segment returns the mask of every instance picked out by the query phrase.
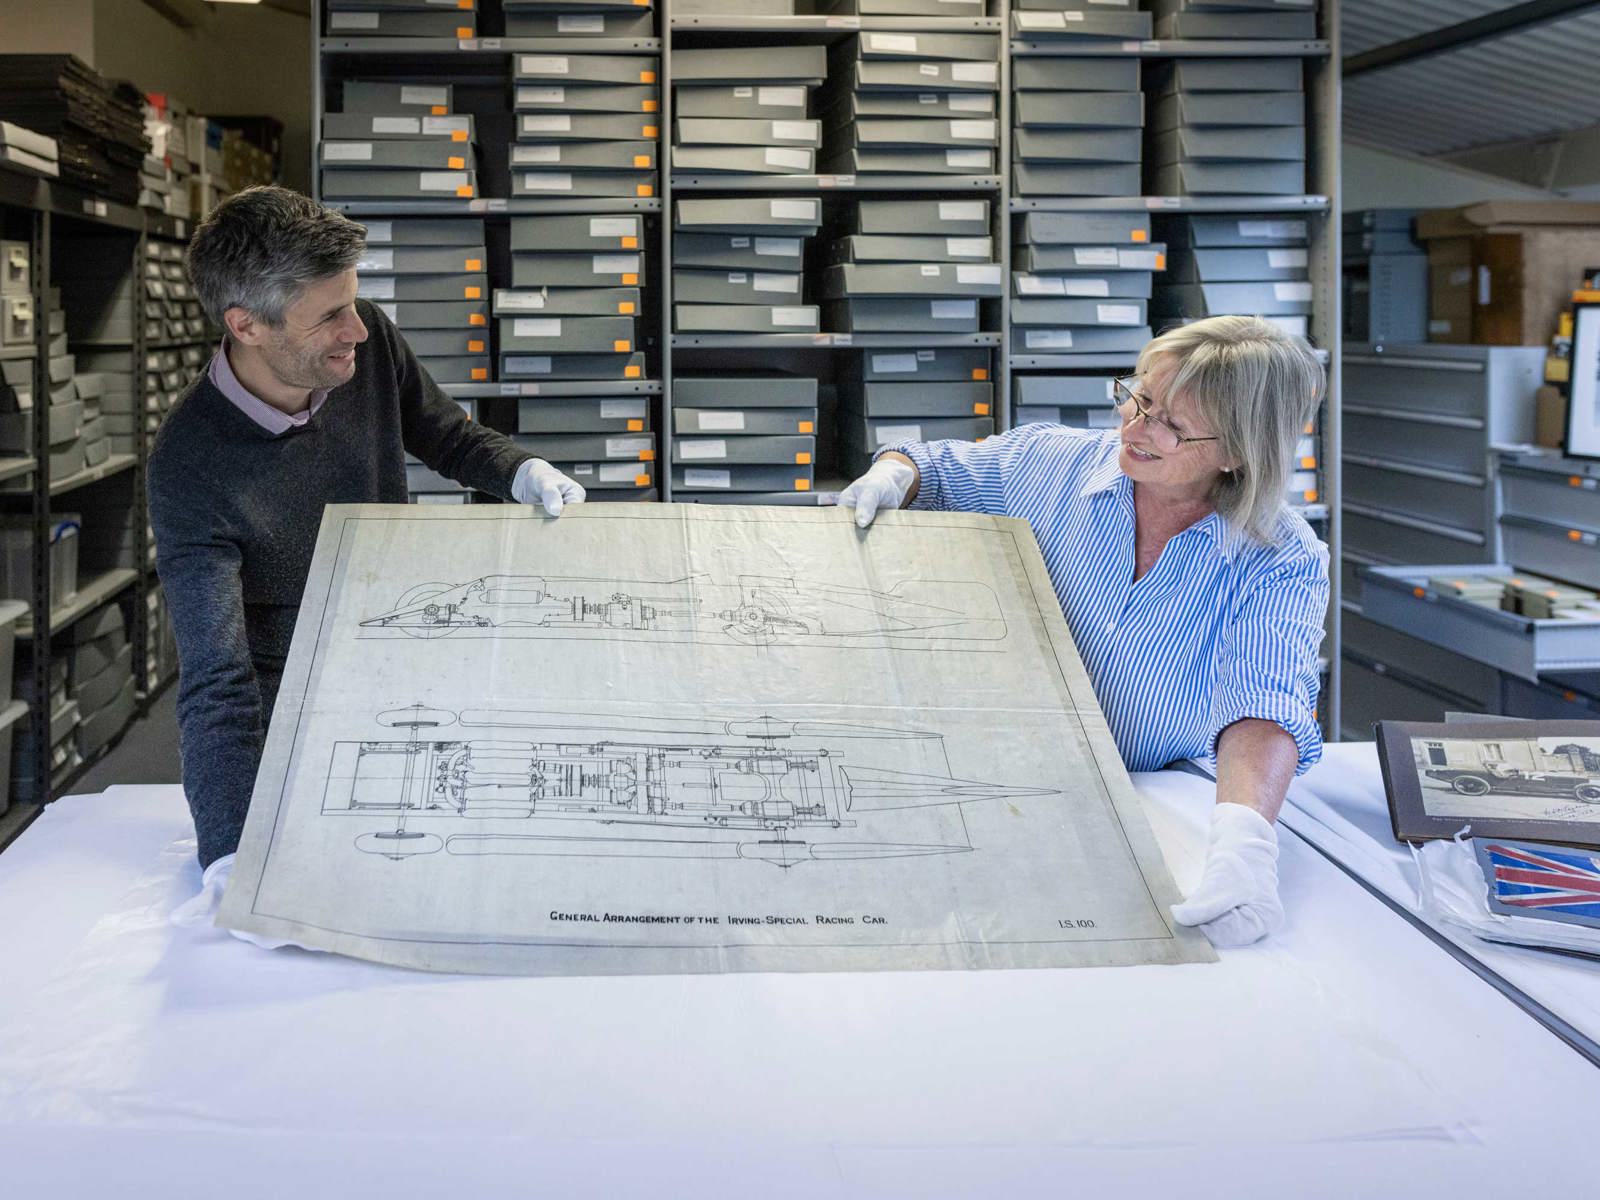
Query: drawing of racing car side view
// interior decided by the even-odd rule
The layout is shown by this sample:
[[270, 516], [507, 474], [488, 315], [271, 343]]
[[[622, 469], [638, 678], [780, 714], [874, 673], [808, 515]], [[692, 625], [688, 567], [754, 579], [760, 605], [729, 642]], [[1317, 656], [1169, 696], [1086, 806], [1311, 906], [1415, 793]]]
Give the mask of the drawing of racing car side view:
[[1457, 793], [1466, 796], [1481, 796], [1489, 793], [1567, 798], [1590, 804], [1600, 804], [1600, 781], [1589, 775], [1538, 772], [1511, 772], [1502, 774], [1485, 770], [1435, 768], [1424, 771], [1426, 777], [1447, 784]]

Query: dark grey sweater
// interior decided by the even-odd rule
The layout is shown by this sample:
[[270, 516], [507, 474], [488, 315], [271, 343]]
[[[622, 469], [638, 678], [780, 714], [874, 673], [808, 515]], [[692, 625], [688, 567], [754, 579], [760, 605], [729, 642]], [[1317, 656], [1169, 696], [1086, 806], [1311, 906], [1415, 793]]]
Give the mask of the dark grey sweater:
[[147, 484], [161, 580], [176, 633], [180, 664], [178, 701], [183, 783], [195, 824], [202, 867], [237, 848], [323, 512], [328, 503], [406, 503], [406, 451], [449, 478], [508, 500], [515, 471], [530, 455], [499, 434], [471, 421], [425, 374], [391, 322], [372, 304], [358, 300], [358, 311], [371, 336], [356, 352], [356, 372], [351, 381], [335, 389], [305, 425], [275, 437], [244, 414], [202, 374], [173, 407], [154, 439]]

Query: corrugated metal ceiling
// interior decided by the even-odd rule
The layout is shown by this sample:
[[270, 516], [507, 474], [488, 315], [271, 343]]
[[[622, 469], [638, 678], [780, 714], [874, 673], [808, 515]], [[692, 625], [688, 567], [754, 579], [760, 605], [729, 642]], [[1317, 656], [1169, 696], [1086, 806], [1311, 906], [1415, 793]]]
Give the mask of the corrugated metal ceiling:
[[[1366, 73], [1344, 82], [1343, 129], [1352, 141], [1426, 156], [1549, 136], [1600, 123], [1600, 91], [1594, 84], [1595, 65], [1600, 62], [1600, 10], [1423, 59]], [[1346, 57], [1513, 6], [1504, 0], [1342, 0], [1341, 13], [1342, 52]]]

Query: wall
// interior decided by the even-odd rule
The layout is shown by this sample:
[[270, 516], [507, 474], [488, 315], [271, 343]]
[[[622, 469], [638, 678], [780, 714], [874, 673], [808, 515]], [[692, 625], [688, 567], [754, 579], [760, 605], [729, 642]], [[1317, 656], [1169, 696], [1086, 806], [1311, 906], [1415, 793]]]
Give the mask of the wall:
[[1494, 199], [1557, 199], [1554, 193], [1466, 169], [1345, 142], [1343, 146], [1342, 206], [1347, 211], [1379, 207], [1450, 207]]
[[95, 0], [0, 0], [0, 44], [6, 53], [68, 53], [93, 63], [93, 17]]

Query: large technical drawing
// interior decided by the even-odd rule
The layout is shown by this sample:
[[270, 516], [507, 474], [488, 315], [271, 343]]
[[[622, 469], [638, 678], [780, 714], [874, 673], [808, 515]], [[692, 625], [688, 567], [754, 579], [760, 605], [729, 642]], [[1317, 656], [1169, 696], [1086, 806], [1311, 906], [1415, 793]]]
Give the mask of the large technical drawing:
[[704, 574], [663, 581], [488, 574], [463, 584], [429, 583], [409, 588], [391, 611], [361, 621], [364, 631], [399, 631], [414, 637], [639, 637], [762, 646], [780, 644], [838, 648], [879, 640], [910, 648], [935, 640], [980, 643], [1003, 640], [1007, 629], [992, 588], [984, 583], [934, 580], [906, 581], [886, 591], [804, 582], [785, 577], [740, 576], [736, 584], [719, 584]]
[[[408, 733], [405, 740], [339, 741], [334, 747], [322, 812], [368, 818], [392, 814], [391, 823], [358, 835], [357, 848], [397, 860], [440, 850], [459, 855], [513, 854], [755, 859], [787, 868], [801, 862], [966, 853], [973, 850], [960, 809], [966, 802], [1054, 795], [1053, 790], [988, 784], [943, 774], [914, 773], [864, 761], [870, 742], [886, 748], [918, 742], [919, 762], [944, 762], [943, 737], [936, 733], [825, 722], [790, 722], [762, 716], [746, 720], [611, 719], [600, 715], [496, 711], [449, 712], [418, 705], [379, 714], [378, 724]], [[939, 841], [890, 842], [901, 809], [937, 809], [944, 835]], [[432, 826], [525, 821], [539, 831], [432, 832]], [[609, 827], [604, 835], [569, 832], [574, 824]], [[457, 725], [464, 733], [458, 738], [441, 739], [437, 732]], [[538, 740], [513, 739], [512, 730], [538, 735]]]

